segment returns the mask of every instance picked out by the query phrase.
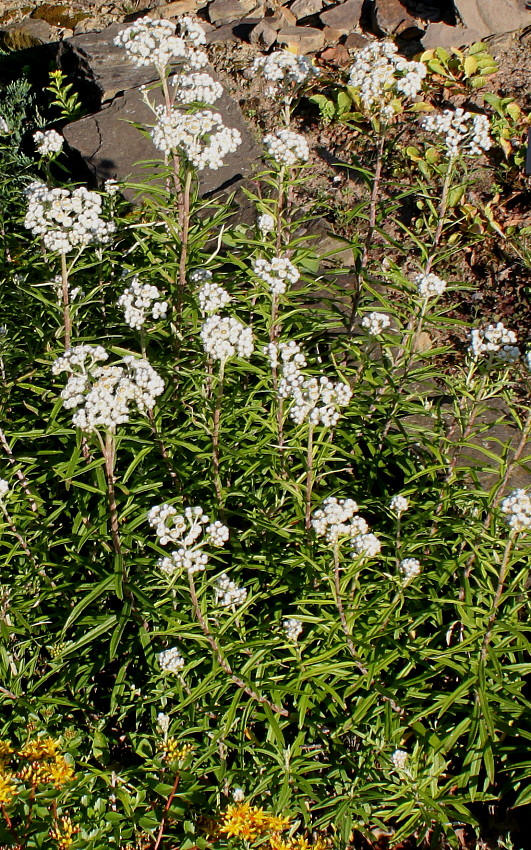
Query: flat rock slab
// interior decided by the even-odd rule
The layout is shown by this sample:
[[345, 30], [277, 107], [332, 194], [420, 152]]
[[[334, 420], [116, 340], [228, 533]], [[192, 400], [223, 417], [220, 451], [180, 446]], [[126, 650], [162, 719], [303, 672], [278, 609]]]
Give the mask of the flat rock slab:
[[454, 0], [455, 9], [464, 25], [470, 29], [479, 31], [482, 37], [484, 36], [516, 30], [531, 25], [531, 10], [526, 8], [526, 0]]
[[422, 44], [425, 49], [431, 49], [439, 47], [447, 48], [454, 47], [458, 48], [475, 43], [481, 40], [482, 36], [478, 30], [474, 30], [467, 27], [458, 27], [439, 22], [429, 24], [421, 40]]
[[[100, 182], [111, 178], [141, 183], [145, 183], [154, 178], [154, 170], [141, 165], [152, 160], [163, 162], [163, 156], [152, 144], [151, 139], [137, 129], [133, 124], [152, 125], [155, 117], [137, 88], [116, 97], [112, 103], [93, 115], [87, 116], [65, 127], [62, 132], [70, 148], [80, 154], [93, 177]], [[221, 114], [226, 127], [238, 129], [242, 136], [242, 143], [233, 154], [228, 155], [225, 166], [215, 171], [207, 170], [199, 172], [200, 195], [204, 196], [219, 191], [236, 189], [239, 184], [259, 163], [262, 151], [254, 140], [245, 124], [241, 111], [233, 99], [225, 93], [212, 109]], [[133, 201], [139, 192], [131, 188], [125, 192], [127, 198]]]
[[372, 23], [376, 33], [383, 36], [403, 34], [406, 30], [418, 30], [416, 20], [408, 11], [405, 3], [400, 0], [374, 0], [371, 4], [372, 12]]
[[339, 31], [341, 35], [349, 33], [359, 24], [361, 16], [363, 4], [363, 0], [345, 0], [347, 1], [326, 11], [321, 13], [320, 18], [321, 22], [326, 26]]

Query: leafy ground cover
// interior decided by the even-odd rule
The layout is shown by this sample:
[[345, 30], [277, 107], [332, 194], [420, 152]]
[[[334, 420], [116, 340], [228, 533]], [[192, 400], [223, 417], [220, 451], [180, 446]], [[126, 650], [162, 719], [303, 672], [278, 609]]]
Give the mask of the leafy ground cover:
[[[2, 91], [2, 339], [0, 352], [2, 557], [1, 634], [0, 840], [5, 848], [252, 848], [403, 847], [526, 846], [525, 818], [530, 806], [528, 569], [531, 496], [511, 482], [528, 464], [530, 357], [524, 337], [493, 314], [471, 310], [472, 280], [461, 275], [464, 259], [498, 242], [527, 269], [526, 229], [499, 220], [511, 192], [525, 190], [521, 167], [528, 120], [522, 106], [487, 89], [496, 64], [481, 45], [464, 54], [431, 53], [408, 63], [386, 42], [361, 51], [344, 78], [320, 76], [304, 58], [281, 52], [259, 60], [253, 71], [282, 103], [285, 127], [264, 134], [265, 169], [247, 189], [257, 213], [253, 224], [233, 223], [230, 202], [205, 201], [197, 195], [197, 169], [217, 167], [239, 138], [215, 116], [216, 84], [194, 76], [204, 63], [201, 28], [186, 17], [177, 25], [136, 23], [120, 40], [134, 63], [156, 62], [165, 102], [147, 129], [165, 160], [158, 165], [162, 181], [141, 187], [143, 204], [128, 205], [112, 180], [95, 193], [70, 181], [57, 128], [79, 107], [66, 79], [50, 78], [50, 109], [38, 109], [24, 79]], [[344, 146], [341, 168], [350, 189], [337, 211], [319, 189], [304, 129], [316, 133], [317, 121]], [[355, 261], [347, 270], [322, 260], [308, 224], [325, 215], [335, 223]], [[512, 431], [492, 449], [481, 443], [487, 410]], [[183, 73], [168, 77], [169, 58], [179, 55]]]

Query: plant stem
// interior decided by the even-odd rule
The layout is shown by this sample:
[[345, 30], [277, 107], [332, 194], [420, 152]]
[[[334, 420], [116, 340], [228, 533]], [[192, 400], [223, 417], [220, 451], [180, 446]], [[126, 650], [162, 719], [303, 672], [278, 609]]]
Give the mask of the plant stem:
[[177, 771], [172, 789], [165, 805], [156, 841], [152, 850], [159, 850], [163, 836], [166, 819], [167, 814], [170, 808], [179, 785], [180, 775]]
[[107, 484], [107, 490], [110, 520], [110, 526], [114, 550], [117, 555], [122, 555], [122, 551], [119, 533], [119, 521], [115, 493], [115, 478], [114, 473], [116, 453], [115, 433], [109, 430], [106, 434], [104, 447], [105, 469]]
[[192, 181], [192, 171], [189, 166], [186, 171], [186, 175], [182, 195], [181, 220], [181, 245], [179, 265], [179, 316], [182, 309], [182, 302], [186, 288], [186, 269], [187, 265], [190, 209], [190, 197]]
[[334, 592], [336, 607], [337, 607], [343, 632], [346, 638], [347, 645], [355, 663], [358, 668], [364, 675], [368, 675], [368, 671], [358, 659], [356, 650], [350, 634], [342, 600], [340, 582], [339, 544], [335, 543], [333, 548], [334, 560]]
[[356, 272], [356, 286], [352, 298], [351, 313], [349, 323], [349, 334], [353, 331], [355, 319], [362, 289], [363, 274], [367, 265], [376, 223], [377, 213], [377, 206], [384, 158], [385, 138], [385, 131], [382, 131], [378, 141], [376, 152], [376, 158], [375, 169], [369, 204], [369, 217], [367, 233], [364, 242], [358, 270]]
[[234, 673], [229, 663], [225, 658], [202, 613], [197, 595], [193, 574], [188, 571], [189, 585], [192, 604], [196, 619], [213, 651], [220, 666], [237, 686], [258, 703], [267, 705], [274, 712], [282, 716], [289, 716], [289, 712], [281, 706], [277, 705], [255, 691], [251, 688], [239, 677]]
[[[31, 510], [35, 513], [38, 511], [37, 504], [30, 490], [30, 483], [21, 469], [15, 469], [15, 474], [19, 480], [30, 504]], [[0, 443], [6, 455], [9, 462], [12, 466], [16, 466], [16, 461], [8, 441], [3, 430], [0, 427]]]
[[305, 505], [305, 528], [308, 533], [311, 528], [311, 500], [314, 481], [313, 460], [313, 445], [314, 427], [311, 423], [309, 426], [307, 442], [306, 463]]
[[223, 396], [224, 382], [224, 370], [225, 362], [221, 361], [219, 369], [213, 416], [212, 445], [212, 454], [213, 474], [215, 490], [218, 503], [221, 507], [222, 501], [222, 486], [220, 474], [220, 451], [219, 442], [221, 419], [221, 412]]
[[71, 345], [72, 327], [70, 309], [68, 275], [66, 256], [63, 252], [61, 255], [61, 271], [62, 293], [62, 298], [64, 321], [64, 340], [65, 350], [69, 349]]
[[514, 529], [511, 531], [507, 540], [499, 573], [498, 583], [489, 617], [481, 651], [481, 659], [484, 663], [486, 659], [488, 649], [492, 636], [494, 625], [504, 588], [508, 569], [510, 555], [517, 533]]

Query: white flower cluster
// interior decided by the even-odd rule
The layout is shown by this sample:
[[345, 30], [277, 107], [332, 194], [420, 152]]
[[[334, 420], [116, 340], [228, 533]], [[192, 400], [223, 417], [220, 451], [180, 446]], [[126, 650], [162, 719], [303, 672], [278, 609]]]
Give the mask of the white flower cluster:
[[287, 284], [294, 284], [300, 279], [300, 274], [296, 267], [287, 258], [281, 257], [275, 257], [270, 261], [261, 258], [253, 260], [253, 270], [257, 277], [269, 285], [272, 294], [282, 294], [286, 292]]
[[263, 213], [258, 217], [257, 222], [257, 226], [261, 234], [265, 235], [271, 232], [275, 229], [275, 219], [272, 214], [267, 213]]
[[157, 726], [165, 740], [167, 737], [170, 725], [170, 717], [163, 712], [159, 712], [157, 716]]
[[203, 547], [207, 545], [222, 547], [229, 538], [228, 528], [218, 521], [211, 523], [201, 507], [186, 508], [183, 514], [178, 514], [176, 509], [167, 503], [151, 508], [147, 516], [149, 524], [153, 527], [161, 545], [176, 544], [179, 548], [172, 552], [169, 557], [161, 558], [157, 565], [166, 575], [170, 576], [184, 568], [190, 574], [205, 570], [209, 557]]
[[454, 158], [460, 153], [472, 155], [479, 155], [484, 151], [488, 151], [492, 146], [492, 140], [490, 136], [490, 124], [487, 115], [467, 112], [460, 107], [455, 110], [446, 110], [442, 113], [437, 115], [430, 115], [423, 118], [421, 125], [425, 130], [439, 134], [445, 134], [445, 143], [450, 158]]
[[177, 22], [179, 31], [177, 35], [175, 24], [167, 20], [154, 20], [147, 16], [140, 19], [119, 33], [114, 40], [115, 45], [125, 48], [132, 62], [138, 67], [154, 64], [160, 76], [164, 76], [168, 65], [177, 60], [183, 63], [184, 69], [200, 69], [207, 64], [208, 58], [205, 52], [195, 48], [206, 43], [206, 36], [201, 26], [189, 17], [179, 18]]
[[531, 498], [525, 489], [519, 488], [514, 491], [502, 501], [500, 507], [507, 523], [512, 529], [518, 532], [526, 530], [531, 527]]
[[178, 74], [171, 78], [170, 82], [173, 86], [173, 98], [175, 103], [183, 106], [193, 104], [205, 104], [212, 105], [223, 95], [223, 89], [220, 83], [214, 80], [209, 74], [203, 73], [193, 73], [188, 75], [184, 74]]
[[241, 787], [237, 787], [233, 789], [232, 795], [233, 801], [236, 803], [240, 803], [244, 801], [245, 797], [245, 793]]
[[235, 318], [231, 317], [224, 317], [216, 314], [206, 319], [201, 328], [200, 336], [206, 353], [214, 359], [223, 362], [232, 357], [250, 358], [254, 349], [252, 330], [244, 325]]
[[513, 363], [520, 357], [520, 350], [516, 344], [517, 340], [516, 334], [512, 331], [507, 329], [501, 321], [496, 324], [490, 324], [482, 328], [472, 330], [469, 337], [470, 341], [469, 350], [474, 359], [486, 356], [493, 360], [505, 363]]
[[355, 515], [358, 511], [358, 504], [352, 499], [338, 499], [334, 497], [329, 497], [323, 501], [323, 505], [313, 513], [312, 526], [317, 536], [325, 538], [326, 542], [335, 547], [344, 538], [350, 538], [352, 549], [356, 555], [366, 557], [374, 557], [381, 551], [381, 543], [375, 535], [369, 532], [369, 527], [365, 519]]
[[163, 105], [155, 106], [157, 121], [151, 132], [152, 141], [157, 149], [168, 155], [172, 152], [179, 152], [198, 170], [210, 169], [216, 170], [223, 166], [225, 157], [236, 150], [241, 143], [241, 135], [238, 130], [225, 127], [220, 114], [207, 110], [198, 111], [192, 114], [186, 114], [174, 109], [168, 112]]
[[388, 315], [374, 311], [369, 313], [362, 318], [361, 325], [371, 336], [377, 336], [381, 334], [385, 328], [389, 327], [391, 323]]
[[132, 328], [139, 329], [144, 325], [149, 314], [155, 321], [165, 316], [168, 308], [168, 302], [160, 300], [160, 291], [154, 286], [146, 283], [142, 284], [136, 274], [118, 300], [116, 304], [124, 310], [125, 322]]
[[273, 367], [277, 367], [280, 353], [281, 365], [281, 379], [279, 383], [279, 394], [281, 398], [291, 399], [293, 403], [290, 409], [290, 417], [297, 425], [307, 421], [313, 425], [322, 425], [326, 427], [334, 427], [340, 419], [339, 408], [349, 405], [352, 394], [350, 386], [342, 381], [334, 383], [324, 376], [305, 378], [300, 369], [307, 365], [306, 359], [299, 346], [294, 341], [288, 343], [272, 344], [268, 345], [265, 350]]
[[405, 558], [400, 561], [399, 567], [405, 583], [410, 581], [421, 573], [421, 566], [420, 561], [414, 558]]
[[7, 134], [11, 133], [9, 125], [6, 120], [3, 116], [0, 116], [0, 134]]
[[408, 510], [409, 506], [409, 500], [405, 497], [401, 495], [397, 494], [390, 499], [389, 507], [391, 511], [395, 513], [399, 516], [403, 513]]
[[231, 579], [224, 573], [215, 580], [214, 587], [215, 603], [223, 607], [235, 609], [238, 606], [242, 605], [245, 601], [247, 597], [247, 589], [238, 587]]
[[231, 297], [227, 291], [218, 284], [206, 281], [198, 291], [198, 298], [200, 309], [203, 314], [210, 314], [215, 313], [222, 309], [231, 301]]
[[288, 618], [283, 621], [282, 626], [285, 632], [287, 639], [291, 641], [296, 643], [301, 633], [303, 628], [303, 624], [299, 619], [295, 618]]
[[104, 189], [107, 194], [111, 197], [116, 196], [120, 190], [120, 185], [118, 181], [114, 178], [110, 178], [104, 182]]
[[29, 185], [24, 192], [29, 202], [24, 224], [35, 236], [42, 237], [45, 246], [48, 250], [66, 254], [74, 248], [94, 243], [98, 244], [108, 242], [116, 226], [101, 219], [102, 203], [101, 196], [80, 186], [72, 191], [60, 188], [49, 189], [43, 182], [35, 181]]
[[158, 655], [158, 659], [160, 667], [163, 673], [176, 674], [183, 670], [185, 664], [184, 659], [179, 651], [176, 647], [172, 647], [172, 648], [162, 651]]
[[319, 75], [319, 71], [306, 56], [300, 56], [284, 50], [280, 50], [254, 60], [250, 70], [252, 75], [261, 74], [267, 82], [271, 84], [265, 94], [275, 96], [278, 90], [278, 85], [281, 85], [285, 93], [293, 91], [313, 76]]
[[0, 478], [0, 499], [2, 499], [6, 496], [10, 489], [8, 481]]
[[423, 63], [408, 61], [399, 55], [395, 44], [391, 42], [380, 42], [376, 41], [356, 53], [355, 61], [351, 68], [348, 85], [358, 90], [362, 105], [367, 112], [378, 115], [385, 120], [393, 119], [395, 112], [392, 102], [396, 97], [413, 98], [420, 92], [427, 70]]
[[409, 755], [406, 751], [400, 749], [396, 749], [391, 756], [391, 760], [393, 767], [397, 770], [404, 770], [408, 761]]
[[96, 363], [108, 358], [107, 352], [100, 346], [81, 345], [73, 347], [55, 361], [52, 367], [53, 375], [65, 371], [69, 373], [68, 381], [61, 394], [65, 408], [79, 408], [72, 418], [72, 422], [75, 426], [88, 433], [101, 429], [112, 431], [119, 425], [129, 421], [130, 405], [133, 401], [142, 414], [154, 407], [156, 397], [162, 394], [165, 384], [146, 359], [137, 359], [129, 355], [122, 358], [123, 365], [101, 366]]
[[54, 130], [49, 130], [47, 131], [37, 131], [33, 136], [37, 151], [42, 156], [49, 157], [59, 153], [62, 149], [63, 145], [63, 137]]
[[419, 295], [424, 298], [431, 298], [441, 295], [447, 289], [447, 284], [444, 280], [433, 273], [423, 274], [425, 273], [420, 273], [415, 278], [415, 282], [417, 289]]
[[286, 129], [281, 129], [265, 136], [263, 142], [267, 153], [278, 165], [290, 167], [308, 161], [310, 155], [308, 143], [303, 136]]

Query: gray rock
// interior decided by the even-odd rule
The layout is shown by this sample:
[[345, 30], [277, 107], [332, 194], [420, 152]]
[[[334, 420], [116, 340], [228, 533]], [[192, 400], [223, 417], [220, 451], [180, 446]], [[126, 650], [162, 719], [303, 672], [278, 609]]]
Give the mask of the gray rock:
[[156, 7], [156, 17], [159, 18], [171, 19], [183, 15], [192, 13], [207, 6], [209, 1], [210, 0], [173, 0], [175, 1]]
[[365, 36], [360, 33], [352, 33], [347, 36], [345, 43], [345, 47], [350, 50], [355, 49], [360, 49], [368, 45], [369, 39]]
[[400, 0], [376, 0], [371, 4], [372, 10], [372, 23], [375, 31], [378, 35], [385, 36], [402, 34], [409, 30], [419, 30], [416, 20], [408, 11]]
[[[154, 178], [154, 169], [141, 164], [150, 161], [162, 161], [162, 155], [153, 145], [150, 138], [139, 131], [133, 124], [148, 125], [153, 124], [153, 114], [143, 99], [142, 94], [137, 88], [116, 97], [112, 103], [95, 114], [83, 118], [65, 127], [63, 133], [69, 147], [80, 154], [93, 177], [99, 181], [114, 178], [121, 180], [128, 179], [134, 182], [145, 183]], [[241, 111], [235, 101], [225, 93], [215, 106], [216, 111], [220, 113], [226, 126], [238, 129], [242, 136], [242, 143], [235, 152], [228, 157], [224, 166], [216, 171], [207, 170], [199, 174], [200, 192], [203, 196], [224, 189], [235, 188], [260, 160], [261, 151], [246, 126]], [[138, 193], [134, 190], [128, 190], [125, 195], [132, 201]]]
[[273, 23], [273, 19], [268, 19], [266, 18], [256, 24], [250, 35], [250, 42], [266, 49], [272, 48], [277, 39], [277, 35], [279, 27], [275, 27]]
[[277, 40], [280, 44], [284, 44], [295, 49], [298, 54], [303, 55], [318, 52], [324, 45], [325, 39], [322, 31], [313, 27], [295, 26], [281, 28], [277, 36]]
[[512, 31], [531, 25], [531, 10], [527, 9], [525, 0], [454, 0], [454, 5], [457, 13], [465, 26], [473, 30], [477, 30], [483, 36]]
[[431, 49], [439, 47], [447, 48], [454, 47], [458, 48], [467, 45], [472, 44], [481, 40], [481, 35], [478, 30], [473, 30], [467, 27], [457, 27], [442, 23], [430, 23], [427, 28], [421, 40], [424, 49]]
[[210, 21], [217, 26], [221, 26], [238, 21], [245, 17], [255, 9], [258, 5], [257, 0], [213, 0], [208, 6], [208, 13]]
[[113, 24], [100, 32], [78, 35], [59, 43], [57, 60], [60, 68], [73, 80], [84, 101], [90, 103], [90, 108], [96, 111], [100, 105], [111, 100], [118, 94], [154, 81], [158, 78], [154, 65], [138, 68], [129, 60], [124, 49], [114, 45], [113, 41], [117, 34], [124, 29], [124, 24]]
[[[249, 41], [253, 31], [256, 26], [260, 21], [260, 17], [254, 17], [250, 18], [246, 18], [218, 27], [212, 27], [211, 31], [207, 33], [207, 45], [223, 42], [241, 43], [243, 41]], [[259, 9], [253, 14], [258, 15]]]
[[363, 0], [346, 0], [346, 1], [320, 14], [320, 21], [326, 26], [339, 31], [342, 34], [347, 34], [356, 28], [360, 20], [363, 4]]
[[297, 20], [299, 20], [317, 13], [323, 8], [323, 0], [296, 0], [289, 8]]
[[4, 48], [11, 51], [21, 50], [40, 45], [52, 41], [55, 37], [51, 26], [43, 20], [27, 18], [16, 23], [10, 24], [4, 27], [0, 32], [0, 45]]

